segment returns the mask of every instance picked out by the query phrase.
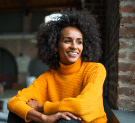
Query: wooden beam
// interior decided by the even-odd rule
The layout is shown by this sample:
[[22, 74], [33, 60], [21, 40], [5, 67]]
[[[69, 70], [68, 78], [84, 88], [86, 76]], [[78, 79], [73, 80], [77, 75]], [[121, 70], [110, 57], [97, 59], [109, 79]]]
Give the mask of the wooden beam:
[[29, 11], [24, 1], [25, 0], [15, 0], [18, 5], [23, 11], [27, 16], [29, 12]]
[[[71, 8], [75, 7], [73, 8], [81, 9], [81, 4], [77, 4], [79, 5], [68, 5], [62, 6], [64, 5], [54, 6], [30, 6], [28, 7], [29, 11], [32, 11], [30, 12], [35, 11], [55, 11], [63, 9]], [[10, 8], [6, 7], [2, 9], [0, 9], [0, 13], [9, 12], [25, 12], [26, 11], [25, 8], [19, 7], [15, 6], [17, 7], [14, 7]]]
[[5, 9], [0, 9], [0, 13], [4, 13], [13, 12], [23, 12], [23, 10], [19, 8], [3, 8]]
[[0, 8], [4, 8], [5, 6], [4, 1], [2, 0], [0, 2]]
[[10, 8], [12, 7], [11, 2], [10, 0], [4, 0], [7, 7]]
[[73, 8], [81, 9], [81, 6], [80, 5], [76, 6], [72, 5], [74, 6], [69, 5], [71, 6], [53, 6], [45, 7], [47, 6], [43, 7], [44, 6], [40, 7], [41, 6], [37, 7], [30, 7], [29, 10], [32, 11], [51, 11], [64, 9], [71, 8], [75, 7]]

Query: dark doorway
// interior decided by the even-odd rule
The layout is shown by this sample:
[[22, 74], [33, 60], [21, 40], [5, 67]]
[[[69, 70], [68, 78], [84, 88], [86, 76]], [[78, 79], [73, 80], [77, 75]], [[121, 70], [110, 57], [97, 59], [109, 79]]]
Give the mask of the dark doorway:
[[4, 49], [0, 48], [0, 84], [1, 82], [4, 86], [4, 89], [8, 89], [12, 88], [13, 84], [13, 83], [17, 82], [17, 65], [14, 57], [11, 53]]

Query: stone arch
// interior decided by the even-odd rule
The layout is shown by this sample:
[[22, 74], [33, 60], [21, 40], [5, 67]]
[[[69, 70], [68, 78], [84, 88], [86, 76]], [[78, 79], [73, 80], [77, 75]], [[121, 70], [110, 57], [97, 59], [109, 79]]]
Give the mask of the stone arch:
[[4, 84], [4, 88], [7, 89], [12, 88], [14, 82], [15, 84], [17, 81], [18, 70], [17, 69], [17, 64], [14, 56], [7, 50], [3, 48], [0, 48], [0, 83], [3, 83]]

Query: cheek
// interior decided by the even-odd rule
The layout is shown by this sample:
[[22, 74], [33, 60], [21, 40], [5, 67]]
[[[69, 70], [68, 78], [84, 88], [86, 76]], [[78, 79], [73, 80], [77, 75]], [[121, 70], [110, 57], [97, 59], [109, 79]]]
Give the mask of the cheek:
[[58, 52], [59, 56], [63, 56], [64, 54], [65, 48], [61, 46], [58, 48]]
[[81, 53], [83, 50], [83, 44], [80, 48]]
[[59, 51], [66, 51], [68, 49], [68, 45], [63, 45], [65, 44], [59, 46]]

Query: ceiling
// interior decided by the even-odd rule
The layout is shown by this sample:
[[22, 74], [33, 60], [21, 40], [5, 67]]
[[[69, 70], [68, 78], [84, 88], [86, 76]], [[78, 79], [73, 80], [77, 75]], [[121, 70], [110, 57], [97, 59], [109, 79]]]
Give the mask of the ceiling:
[[65, 9], [70, 7], [81, 8], [81, 0], [0, 0], [0, 13], [15, 12], [25, 12], [26, 14], [32, 11], [44, 11], [49, 10], [47, 11], [56, 10]]

